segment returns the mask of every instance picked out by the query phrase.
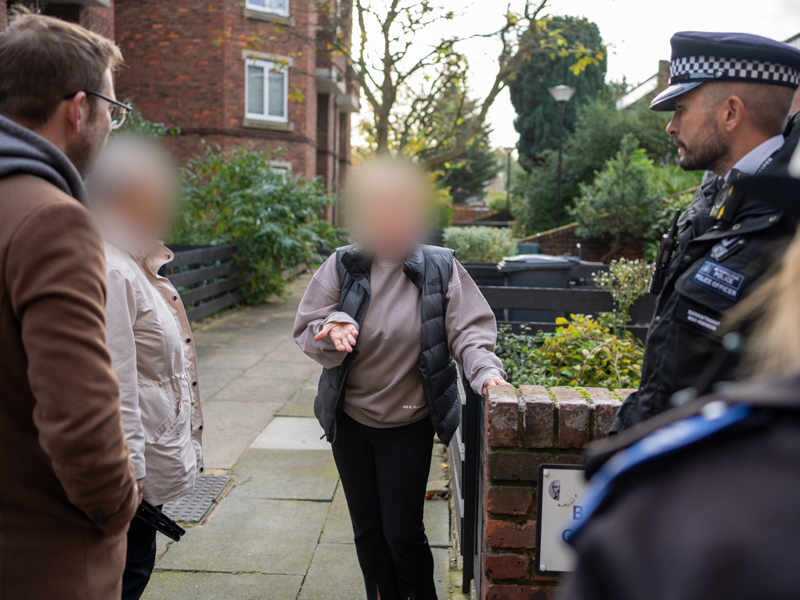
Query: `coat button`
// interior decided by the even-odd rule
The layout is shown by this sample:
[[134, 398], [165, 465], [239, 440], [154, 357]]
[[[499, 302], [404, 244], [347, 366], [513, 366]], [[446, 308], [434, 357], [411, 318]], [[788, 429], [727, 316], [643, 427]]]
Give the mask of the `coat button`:
[[168, 259], [170, 258], [170, 255], [169, 254], [165, 254], [165, 258]]
[[202, 474], [204, 471], [204, 467], [200, 467], [200, 469], [199, 469]]
[[692, 262], [693, 261], [693, 257], [692, 256], [687, 254], [688, 255], [684, 255], [683, 259], [682, 259], [684, 263], [688, 264]]
[[203, 425], [200, 425], [198, 428], [199, 431], [202, 431], [203, 429]]
[[654, 320], [654, 323], [658, 324], [661, 320], [661, 318], [660, 316], [656, 316]]
[[733, 225], [732, 229], [735, 231], [739, 229], [740, 229], [741, 225], [737, 223]]
[[192, 384], [192, 386], [197, 386], [197, 381], [193, 381]]
[[190, 338], [186, 338], [185, 342], [187, 343], [187, 344], [191, 342], [191, 339]]
[[177, 296], [173, 295], [172, 298], [173, 301], [176, 301], [177, 300]]

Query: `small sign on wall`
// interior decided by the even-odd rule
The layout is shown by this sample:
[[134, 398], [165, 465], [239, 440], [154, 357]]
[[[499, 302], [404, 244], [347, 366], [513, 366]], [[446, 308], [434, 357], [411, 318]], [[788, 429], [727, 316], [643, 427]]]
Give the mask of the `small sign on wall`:
[[540, 465], [538, 475], [537, 512], [537, 530], [535, 560], [535, 572], [539, 575], [554, 576], [575, 570], [576, 552], [565, 542], [574, 527], [584, 517], [581, 497], [586, 487], [584, 475], [585, 467], [570, 465]]

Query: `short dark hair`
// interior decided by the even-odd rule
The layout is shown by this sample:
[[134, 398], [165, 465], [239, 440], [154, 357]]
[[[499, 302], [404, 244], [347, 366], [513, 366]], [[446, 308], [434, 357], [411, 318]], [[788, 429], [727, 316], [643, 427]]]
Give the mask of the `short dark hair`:
[[7, 29], [0, 36], [0, 114], [31, 126], [40, 126], [47, 122], [67, 94], [85, 90], [97, 91], [107, 70], [116, 70], [122, 62], [121, 52], [114, 42], [76, 24], [18, 9]]
[[795, 92], [792, 88], [754, 82], [725, 82], [710, 82], [703, 85], [706, 103], [709, 108], [715, 108], [732, 96], [737, 96], [741, 99], [750, 118], [757, 129], [766, 135], [775, 136], [783, 133], [786, 127]]

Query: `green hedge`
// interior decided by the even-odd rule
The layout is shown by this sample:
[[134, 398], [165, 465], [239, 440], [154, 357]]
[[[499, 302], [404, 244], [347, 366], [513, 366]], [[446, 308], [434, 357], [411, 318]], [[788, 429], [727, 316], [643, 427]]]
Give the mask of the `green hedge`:
[[509, 229], [498, 229], [486, 227], [449, 227], [444, 230], [444, 242], [446, 247], [454, 250], [459, 261], [464, 262], [472, 262], [499, 263], [504, 257], [516, 255], [516, 243]]
[[318, 183], [274, 170], [269, 163], [275, 158], [267, 152], [260, 152], [248, 147], [239, 147], [228, 153], [207, 145], [201, 155], [188, 160], [182, 169], [183, 197], [182, 208], [171, 238], [177, 244], [233, 244], [237, 246], [235, 258], [237, 271], [243, 283], [242, 289], [248, 303], [263, 303], [270, 295], [284, 293], [285, 284], [280, 272], [288, 268], [319, 259], [318, 247], [332, 251], [336, 243], [335, 229], [321, 218], [326, 207], [335, 201]]
[[585, 315], [572, 315], [570, 320], [562, 318], [556, 322], [560, 325], [554, 333], [539, 332], [535, 335], [524, 325], [520, 333], [513, 333], [508, 326], [502, 326], [498, 333], [496, 354], [502, 361], [509, 378], [509, 382], [515, 386], [528, 385], [627, 388], [638, 388], [640, 381], [644, 348], [628, 331], [616, 336], [604, 320]]

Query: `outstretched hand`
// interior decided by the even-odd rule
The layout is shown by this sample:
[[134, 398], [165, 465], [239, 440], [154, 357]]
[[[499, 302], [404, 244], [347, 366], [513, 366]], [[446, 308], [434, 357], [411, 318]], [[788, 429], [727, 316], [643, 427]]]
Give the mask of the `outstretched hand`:
[[482, 390], [482, 394], [485, 398], [488, 394], [489, 387], [500, 385], [506, 385], [507, 383], [503, 378], [491, 376], [486, 378]]
[[352, 352], [355, 345], [358, 334], [358, 330], [356, 326], [351, 323], [341, 322], [330, 322], [324, 326], [320, 332], [314, 337], [315, 341], [320, 341], [329, 335], [337, 351], [343, 351]]

